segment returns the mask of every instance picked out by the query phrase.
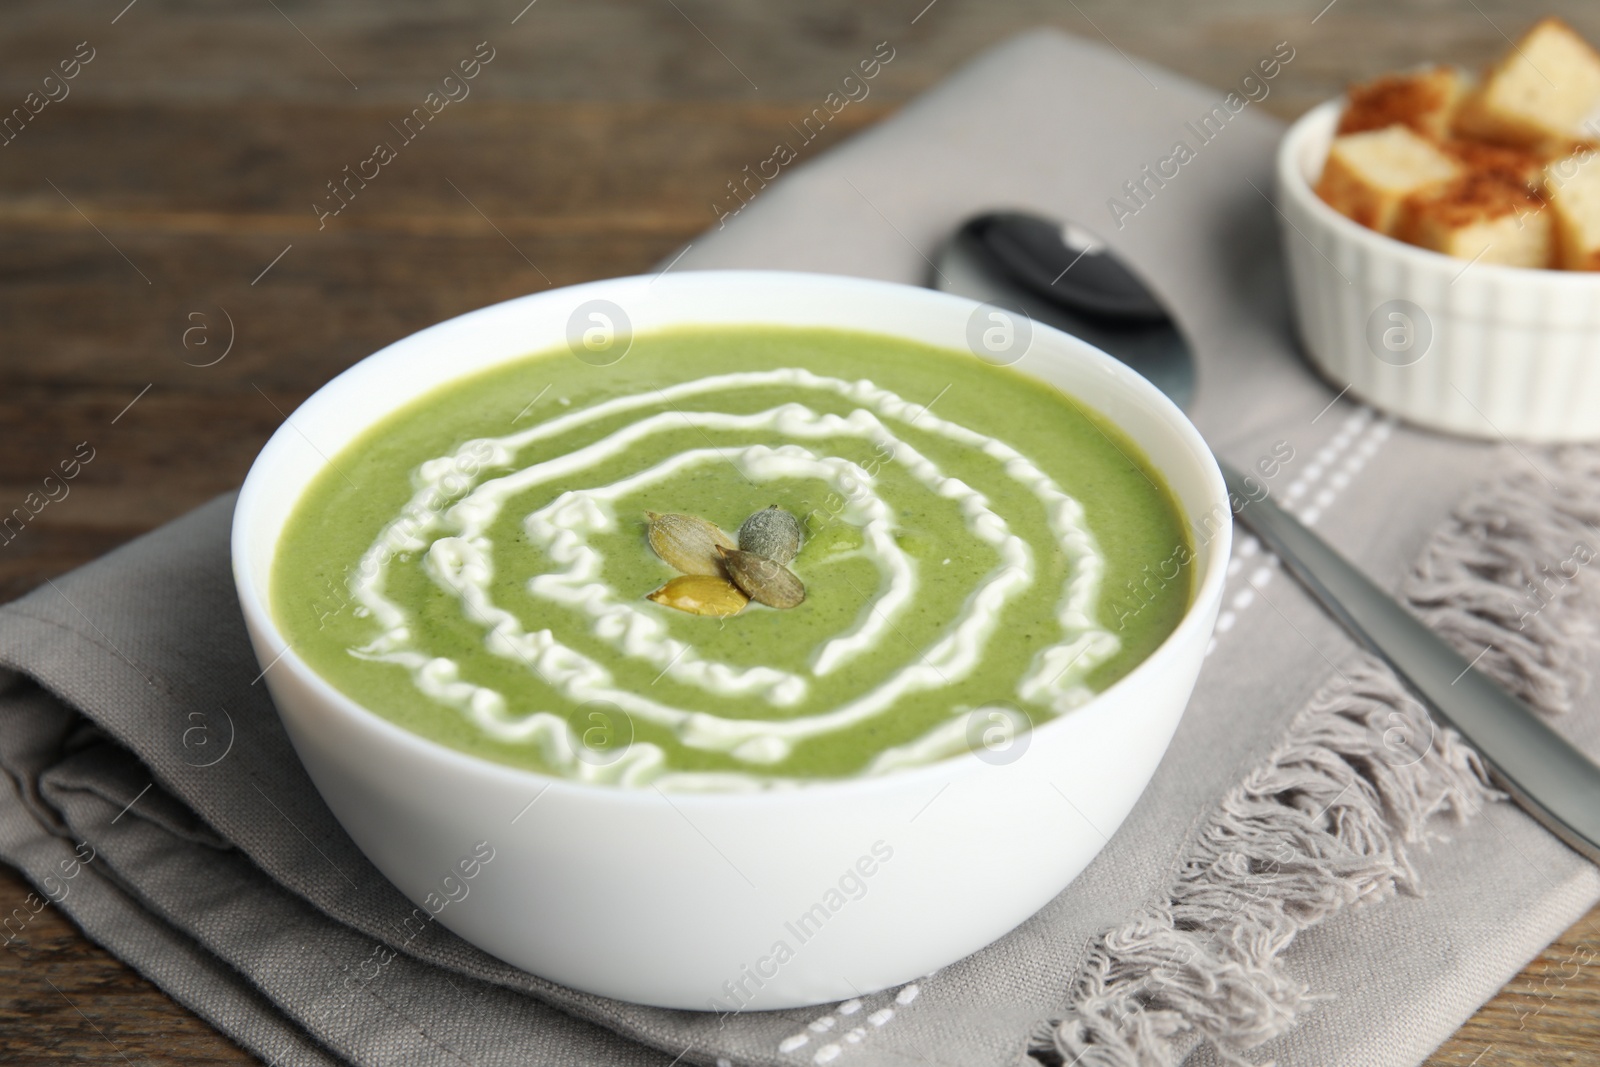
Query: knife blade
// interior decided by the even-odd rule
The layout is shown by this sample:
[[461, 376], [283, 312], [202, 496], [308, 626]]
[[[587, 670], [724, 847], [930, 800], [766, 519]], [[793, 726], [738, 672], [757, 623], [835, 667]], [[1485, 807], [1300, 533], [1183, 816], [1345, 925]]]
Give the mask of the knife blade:
[[1383, 660], [1437, 721], [1453, 728], [1485, 760], [1496, 783], [1536, 820], [1589, 861], [1600, 864], [1600, 767], [1544, 722], [1527, 703], [1507, 692], [1288, 512], [1247, 484], [1242, 474], [1218, 460], [1229, 492], [1244, 505], [1234, 512], [1357, 641]]

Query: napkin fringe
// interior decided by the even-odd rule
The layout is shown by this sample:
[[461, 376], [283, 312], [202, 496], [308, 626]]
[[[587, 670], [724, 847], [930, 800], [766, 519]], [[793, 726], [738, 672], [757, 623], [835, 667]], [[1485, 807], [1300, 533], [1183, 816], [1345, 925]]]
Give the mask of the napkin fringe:
[[[1471, 493], [1457, 508], [1401, 589], [1407, 601], [1450, 643], [1469, 658], [1483, 653], [1477, 665], [1536, 708], [1559, 713], [1569, 711], [1592, 680], [1583, 664], [1600, 639], [1592, 609], [1600, 604], [1594, 576], [1600, 565], [1600, 450], [1565, 448], [1541, 455], [1542, 466], [1526, 459], [1503, 483]], [[1582, 610], [1550, 610], [1575, 598], [1582, 602]]]
[[[1286, 972], [1279, 958], [1297, 934], [1342, 908], [1421, 891], [1407, 851], [1443, 838], [1429, 823], [1439, 815], [1461, 824], [1502, 795], [1491, 787], [1483, 761], [1450, 730], [1439, 727], [1378, 660], [1363, 654], [1318, 692], [1292, 721], [1282, 743], [1225, 796], [1189, 846], [1166, 896], [1103, 935], [1085, 961], [1065, 1016], [1042, 1023], [1030, 1039], [1029, 1055], [1050, 1067], [1170, 1067], [1182, 1061], [1198, 1041], [1208, 1041], [1223, 1064], [1246, 1065], [1245, 1052], [1285, 1032], [1318, 995]], [[1548, 470], [1523, 468], [1471, 494], [1456, 508], [1401, 588], [1410, 605], [1458, 649], [1535, 706], [1555, 714], [1567, 710], [1589, 681], [1581, 662], [1596, 646], [1596, 631], [1583, 612], [1549, 610], [1575, 597], [1596, 602], [1592, 571], [1600, 536], [1600, 456], [1573, 448], [1544, 456]]]

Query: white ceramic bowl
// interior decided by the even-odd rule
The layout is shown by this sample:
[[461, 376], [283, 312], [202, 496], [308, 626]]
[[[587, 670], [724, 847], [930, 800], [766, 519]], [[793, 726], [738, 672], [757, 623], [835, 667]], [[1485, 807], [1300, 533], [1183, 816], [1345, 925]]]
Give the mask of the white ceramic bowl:
[[[563, 344], [574, 308], [599, 298], [625, 308], [637, 332], [684, 324], [791, 324], [875, 331], [961, 350], [977, 303], [919, 288], [842, 277], [750, 271], [685, 273], [602, 281], [516, 299], [458, 317], [401, 340], [353, 366], [313, 395], [267, 443], [240, 492], [232, 535], [233, 568], [250, 637], [288, 734], [323, 798], [360, 848], [401, 891], [465, 939], [520, 968], [585, 991], [660, 1006], [777, 1008], [835, 1001], [912, 979], [963, 957], [1012, 929], [1058, 893], [1099, 851], [1130, 810], [1161, 759], [1191, 691], [1218, 610], [1231, 537], [1226, 491], [1206, 444], [1180, 411], [1142, 377], [1082, 341], [1040, 326], [1017, 369], [1054, 383], [1109, 417], [1143, 448], [1194, 522], [1221, 529], [1198, 549], [1196, 601], [1174, 633], [1142, 665], [1086, 705], [1031, 732], [1019, 759], [996, 765], [968, 755], [887, 775], [756, 794], [671, 794], [558, 780], [461, 754], [396, 727], [332, 688], [289, 650], [267, 604], [274, 549], [292, 506], [322, 466], [371, 424], [404, 403], [460, 375]], [[492, 861], [474, 868], [469, 858], [490, 850]]]
[[1529, 269], [1463, 261], [1393, 239], [1354, 222], [1329, 207], [1314, 193], [1344, 101], [1323, 103], [1293, 123], [1280, 144], [1276, 168], [1283, 235], [1300, 338], [1311, 360], [1333, 384], [1423, 427], [1477, 437], [1555, 441], [1600, 439], [1600, 273]]

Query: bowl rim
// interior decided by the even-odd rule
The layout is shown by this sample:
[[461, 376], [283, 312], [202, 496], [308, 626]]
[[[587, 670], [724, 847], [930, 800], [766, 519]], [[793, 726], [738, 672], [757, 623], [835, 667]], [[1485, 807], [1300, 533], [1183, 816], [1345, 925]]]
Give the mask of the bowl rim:
[[[230, 533], [230, 559], [237, 597], [249, 627], [264, 638], [273, 655], [267, 672], [289, 670], [321, 703], [423, 758], [480, 776], [487, 775], [537, 790], [539, 798], [551, 789], [583, 798], [583, 802], [632, 806], [653, 803], [662, 790], [574, 780], [473, 755], [405, 729], [339, 690], [310, 666], [287, 642], [271, 610], [266, 578], [252, 571], [248, 548], [262, 487], [273, 475], [277, 456], [297, 431], [291, 425], [295, 415], [362, 368], [432, 332], [444, 336], [472, 318], [508, 314], [536, 302], [606, 295], [621, 287], [654, 284], [661, 276], [631, 275], [548, 289], [477, 308], [401, 337], [355, 362], [322, 385], [286, 417], [253, 461], [235, 502]], [[1203, 494], [1213, 510], [1220, 506], [1230, 518], [1211, 538], [1207, 569], [1192, 586], [1190, 603], [1175, 629], [1125, 675], [1074, 710], [1030, 726], [1030, 734], [1066, 728], [1165, 666], [1193, 642], [1210, 641], [1212, 622], [1207, 605], [1220, 606], [1234, 531], [1230, 496], [1209, 446], [1182, 410], [1144, 377], [1088, 342], [1037, 321], [1032, 327], [1066, 340], [1072, 355], [1124, 380], [1201, 464]], [[700, 808], [731, 805], [803, 803], [822, 794], [894, 792], [921, 782], [941, 782], [986, 766], [970, 751], [880, 775], [796, 780], [795, 785], [751, 790], [672, 791], [670, 803]], [[919, 300], [979, 307], [978, 301], [919, 286], [845, 275], [779, 270], [733, 269], [683, 271], [673, 283], [712, 286], [754, 277], [767, 284], [856, 287], [879, 291], [886, 300]], [[476, 374], [494, 366], [554, 349], [537, 343], [526, 352], [463, 373]], [[424, 389], [363, 423], [363, 430], [426, 393]], [[1191, 535], [1198, 519], [1178, 502]], [[849, 329], [895, 336], [894, 331], [845, 325]], [[279, 523], [269, 560], [274, 557], [283, 526]], [[1094, 405], [1087, 405], [1103, 418], [1109, 418]]]
[[[1335, 210], [1318, 196], [1299, 163], [1307, 142], [1321, 135], [1331, 137], [1347, 97], [1342, 95], [1317, 104], [1294, 121], [1279, 141], [1275, 166], [1278, 189], [1320, 225], [1346, 241], [1361, 242], [1380, 255], [1388, 255], [1407, 261], [1419, 270], [1430, 270], [1453, 279], [1465, 273], [1462, 259], [1408, 243], [1366, 227]], [[1475, 262], [1470, 264], [1475, 275], [1487, 282], [1549, 287], [1591, 293], [1600, 288], [1600, 272]]]

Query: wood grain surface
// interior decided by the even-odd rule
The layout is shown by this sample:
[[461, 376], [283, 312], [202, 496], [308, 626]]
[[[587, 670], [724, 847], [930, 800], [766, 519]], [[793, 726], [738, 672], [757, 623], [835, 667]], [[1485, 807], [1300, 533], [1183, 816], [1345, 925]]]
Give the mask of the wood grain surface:
[[[1289, 118], [1356, 78], [1437, 58], [1478, 65], [1538, 13], [1508, 0], [1230, 0], [1226, 2], [1047, 0], [823, 0], [761, 4], [731, 0], [367, 0], [343, 3], [247, 0], [212, 5], [165, 0], [12, 0], [0, 15], [0, 116], [17, 106], [85, 40], [94, 51], [63, 98], [47, 104], [0, 149], [0, 511], [20, 502], [82, 440], [97, 450], [66, 498], [50, 504], [0, 551], [0, 600], [12, 598], [239, 484], [254, 454], [293, 406], [347, 365], [406, 333], [477, 306], [554, 285], [645, 270], [712, 223], [726, 185], [883, 40], [897, 50], [865, 100], [845, 108], [812, 152], [877, 120], [986, 46], [1040, 23], [1111, 43], [1134, 63], [1155, 62], [1217, 86], [1232, 82], [1279, 40], [1297, 48], [1265, 106]], [[0, 1060], [17, 1063], [244, 1064], [251, 1058], [45, 908], [0, 955]], [[1428, 1061], [1438, 1067], [1600, 1064], [1600, 912], [1594, 912], [1532, 963]], [[311, 206], [480, 42], [495, 50], [466, 99], [450, 105], [322, 229]], [[1567, 0], [1546, 5], [1600, 41], [1600, 8]], [[0, 867], [0, 903], [24, 900], [29, 888], [16, 873]]]

